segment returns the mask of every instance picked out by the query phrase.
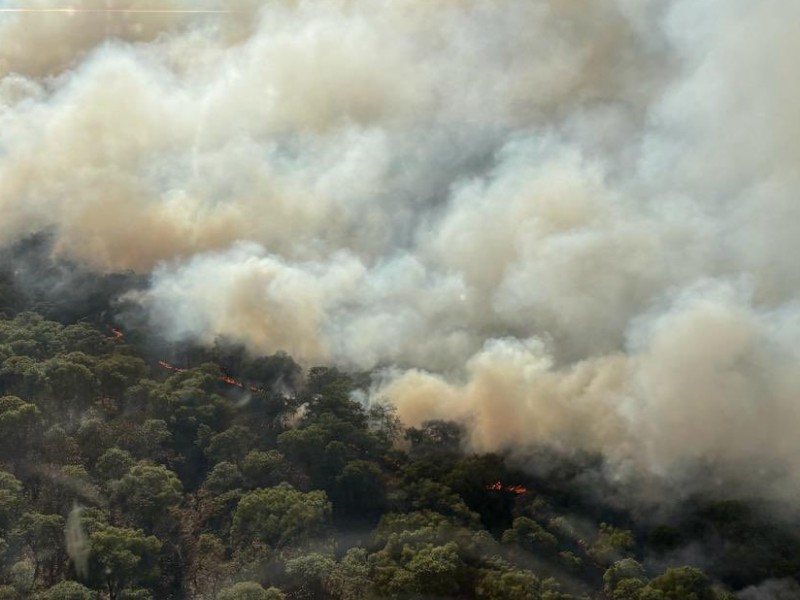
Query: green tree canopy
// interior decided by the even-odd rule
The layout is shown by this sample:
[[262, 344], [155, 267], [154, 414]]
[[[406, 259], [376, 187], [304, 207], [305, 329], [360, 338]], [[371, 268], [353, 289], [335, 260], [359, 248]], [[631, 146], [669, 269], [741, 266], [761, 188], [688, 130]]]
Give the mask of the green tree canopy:
[[26, 512], [19, 518], [11, 535], [12, 544], [23, 550], [23, 554], [31, 557], [35, 568], [35, 578], [42, 576], [46, 584], [50, 585], [54, 583], [60, 563], [64, 561], [65, 556], [62, 549], [64, 533], [65, 519], [59, 515], [53, 514], [42, 514], [34, 512]]
[[272, 588], [266, 589], [256, 582], [250, 581], [236, 583], [232, 586], [221, 591], [217, 596], [217, 600], [283, 600], [285, 596], [281, 591], [276, 588]]
[[22, 500], [22, 485], [20, 481], [10, 473], [4, 471], [0, 471], [0, 532], [7, 531], [14, 520], [15, 519]]
[[212, 493], [218, 495], [230, 490], [238, 488], [242, 485], [243, 480], [242, 475], [237, 466], [231, 462], [223, 461], [216, 464], [206, 478], [203, 487]]
[[158, 573], [157, 559], [162, 543], [153, 536], [147, 536], [139, 530], [106, 526], [90, 534], [92, 568], [91, 572], [97, 580], [103, 582], [111, 600], [119, 600], [123, 591], [127, 588], [152, 583]]
[[697, 568], [685, 566], [669, 569], [651, 581], [648, 588], [661, 592], [663, 600], [716, 600], [717, 596], [707, 575]]
[[286, 482], [274, 487], [255, 490], [246, 494], [239, 503], [234, 514], [231, 535], [234, 544], [240, 547], [259, 542], [273, 548], [278, 548], [299, 543], [324, 533], [331, 513], [331, 506], [325, 493], [319, 490], [307, 493], [299, 492]]
[[482, 573], [476, 586], [478, 597], [488, 600], [568, 600], [569, 596], [560, 592], [558, 584], [552, 579], [541, 579], [529, 570], [487, 570]]
[[17, 459], [25, 457], [29, 454], [31, 446], [35, 445], [40, 440], [42, 425], [42, 415], [38, 407], [15, 396], [2, 396], [0, 400], [0, 457], [7, 459]]
[[135, 466], [119, 480], [111, 484], [111, 496], [114, 503], [125, 515], [131, 517], [134, 522], [150, 529], [166, 517], [170, 508], [175, 506], [180, 502], [182, 494], [182, 486], [176, 475], [164, 466], [140, 464]]
[[63, 581], [43, 592], [36, 596], [37, 600], [97, 600], [97, 593], [81, 584], [75, 581]]
[[117, 447], [113, 447], [105, 451], [98, 459], [95, 465], [95, 471], [97, 475], [102, 481], [107, 482], [120, 479], [129, 473], [135, 462], [130, 453]]
[[242, 462], [241, 469], [246, 485], [251, 488], [268, 487], [279, 484], [284, 481], [290, 482], [293, 477], [292, 466], [278, 450], [261, 451], [255, 450], [248, 453]]

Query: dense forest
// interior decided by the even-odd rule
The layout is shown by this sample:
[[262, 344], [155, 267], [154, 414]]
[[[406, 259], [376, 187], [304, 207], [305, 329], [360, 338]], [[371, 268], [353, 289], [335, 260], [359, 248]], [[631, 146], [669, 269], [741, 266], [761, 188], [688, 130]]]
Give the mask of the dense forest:
[[202, 598], [226, 600], [291, 599], [474, 598], [521, 600], [708, 600], [795, 597], [792, 579], [800, 572], [800, 538], [788, 520], [746, 502], [697, 495], [657, 517], [623, 505], [597, 488], [609, 485], [591, 476], [602, 471], [602, 457], [541, 449], [527, 458], [472, 454], [463, 450], [461, 427], [442, 420], [407, 429], [388, 406], [361, 402], [358, 392], [369, 385], [369, 375], [320, 367], [304, 370], [287, 355], [253, 356], [224, 342], [206, 348], [153, 343], [149, 332], [125, 330], [110, 320], [106, 292], [69, 301], [19, 287], [20, 273], [7, 272], [0, 289], [0, 598], [53, 600]]

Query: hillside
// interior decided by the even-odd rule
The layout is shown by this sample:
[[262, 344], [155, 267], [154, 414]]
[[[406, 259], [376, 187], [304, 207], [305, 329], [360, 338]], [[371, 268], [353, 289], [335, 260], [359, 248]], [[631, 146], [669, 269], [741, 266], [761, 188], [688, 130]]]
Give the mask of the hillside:
[[689, 498], [679, 506], [651, 505], [652, 512], [614, 500], [613, 484], [602, 479], [602, 456], [542, 448], [525, 459], [464, 452], [460, 425], [436, 420], [417, 428], [404, 428], [388, 405], [355, 402], [370, 376], [321, 367], [304, 371], [287, 355], [252, 357], [236, 346], [171, 348], [171, 356], [159, 357], [121, 329], [84, 321], [63, 324], [24, 310], [0, 320], [0, 535], [2, 598], [218, 598], [222, 599], [289, 598], [477, 598], [525, 600], [583, 598], [626, 600], [716, 600], [761, 581], [796, 576], [800, 571], [800, 539], [781, 521], [746, 503], [708, 495]]

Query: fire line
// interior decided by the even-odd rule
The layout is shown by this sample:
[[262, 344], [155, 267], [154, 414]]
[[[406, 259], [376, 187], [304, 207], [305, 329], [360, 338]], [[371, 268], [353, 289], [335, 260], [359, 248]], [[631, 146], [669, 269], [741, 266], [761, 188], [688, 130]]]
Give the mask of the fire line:
[[486, 489], [490, 491], [497, 491], [501, 492], [503, 491], [520, 495], [524, 494], [528, 492], [527, 488], [521, 485], [504, 485], [501, 481], [496, 481], [486, 486]]
[[[218, 378], [223, 383], [243, 389], [248, 389], [252, 392], [259, 392], [264, 390], [255, 386], [246, 386], [241, 382], [234, 378], [226, 375], [224, 375]], [[186, 372], [190, 369], [176, 367], [165, 361], [159, 360], [157, 365], [167, 370], [178, 373]]]
[[[232, 377], [227, 375], [224, 375], [218, 378], [223, 383], [243, 389], [248, 389], [253, 392], [259, 392], [264, 390], [255, 386], [245, 386], [243, 383]], [[165, 361], [159, 359], [158, 364], [161, 368], [178, 373], [187, 372], [188, 369], [176, 367]], [[111, 327], [110, 329], [113, 339], [120, 340], [124, 338], [124, 334], [121, 330]]]

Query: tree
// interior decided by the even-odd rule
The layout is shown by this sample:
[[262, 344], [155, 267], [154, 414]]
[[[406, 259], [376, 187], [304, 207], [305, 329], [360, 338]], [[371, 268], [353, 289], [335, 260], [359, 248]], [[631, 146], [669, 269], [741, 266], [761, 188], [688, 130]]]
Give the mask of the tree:
[[428, 479], [422, 479], [417, 481], [407, 482], [399, 495], [399, 503], [401, 508], [406, 511], [430, 510], [453, 518], [465, 524], [476, 525], [480, 522], [478, 515], [469, 510], [461, 497], [444, 484]]
[[14, 545], [25, 550], [25, 554], [33, 559], [34, 571], [34, 580], [42, 576], [45, 585], [52, 585], [55, 581], [60, 565], [64, 563], [65, 556], [62, 549], [64, 533], [65, 519], [59, 515], [30, 512], [26, 512], [19, 519], [11, 535], [11, 539]]
[[89, 463], [93, 463], [113, 444], [113, 434], [108, 424], [100, 418], [89, 418], [82, 422], [76, 434], [76, 438], [80, 447], [81, 455], [87, 459]]
[[404, 543], [410, 535], [417, 539], [417, 532], [424, 532], [428, 535], [438, 535], [438, 532], [446, 532], [445, 535], [452, 537], [452, 531], [455, 527], [453, 520], [441, 514], [428, 510], [417, 511], [404, 513], [392, 512], [384, 514], [373, 532], [373, 537], [377, 543], [386, 544], [400, 534]]
[[515, 544], [525, 550], [534, 554], [550, 554], [556, 550], [558, 543], [557, 538], [546, 530], [534, 520], [527, 517], [519, 517], [514, 519], [512, 529], [505, 531], [502, 538], [503, 543]]
[[633, 559], [628, 558], [616, 562], [605, 571], [603, 578], [603, 588], [606, 595], [614, 600], [638, 600], [641, 588], [643, 588], [646, 582], [645, 574], [642, 565]]
[[200, 535], [190, 550], [190, 556], [188, 578], [193, 597], [208, 597], [214, 595], [220, 584], [232, 571], [232, 566], [225, 556], [226, 552], [225, 546], [219, 538], [212, 534], [205, 533]]
[[207, 477], [203, 485], [203, 487], [213, 494], [218, 495], [230, 490], [238, 488], [242, 485], [242, 475], [236, 465], [230, 462], [224, 461], [216, 464]]
[[65, 351], [85, 353], [88, 355], [100, 355], [105, 354], [113, 349], [113, 341], [90, 324], [84, 322], [71, 324], [65, 327], [60, 333], [60, 340]]
[[167, 424], [163, 419], [146, 419], [136, 432], [132, 445], [133, 452], [139, 457], [157, 462], [161, 462], [165, 460], [168, 454], [168, 446], [171, 442], [172, 436]]
[[66, 514], [71, 508], [77, 497], [91, 501], [97, 501], [99, 492], [92, 482], [85, 468], [79, 464], [66, 464], [68, 465], [51, 466], [37, 474], [36, 479], [27, 481], [29, 487], [36, 485], [37, 507], [40, 511], [55, 514]]
[[154, 600], [154, 596], [148, 589], [140, 588], [136, 588], [134, 589], [127, 589], [123, 590], [120, 594], [120, 600]]
[[78, 413], [87, 408], [92, 401], [97, 397], [100, 387], [99, 382], [91, 370], [81, 363], [69, 361], [62, 357], [56, 357], [45, 362], [43, 366], [53, 392], [61, 401], [60, 405], [54, 408], [71, 419], [77, 417]]
[[485, 570], [480, 577], [475, 588], [478, 596], [485, 600], [566, 600], [571, 597], [561, 593], [558, 584], [552, 579], [542, 580], [529, 570]]
[[298, 388], [303, 370], [290, 356], [282, 352], [279, 352], [270, 356], [257, 357], [249, 360], [242, 366], [242, 374], [245, 378], [259, 383], [263, 387], [271, 387], [277, 384], [289, 389]]
[[182, 479], [191, 485], [200, 484], [198, 480], [204, 471], [196, 468], [197, 461], [202, 461], [203, 446], [199, 442], [206, 443], [207, 439], [201, 439], [199, 433], [204, 430], [213, 431], [222, 423], [228, 423], [232, 404], [212, 391], [219, 385], [219, 370], [212, 366], [212, 368], [203, 367], [185, 372], [176, 373], [162, 383], [143, 380], [126, 393], [126, 404], [141, 405], [148, 417], [165, 420], [172, 436], [171, 451], [185, 458], [181, 472]]
[[653, 579], [647, 587], [651, 590], [656, 590], [661, 592], [663, 600], [716, 600], [717, 596], [714, 591], [710, 580], [704, 572], [696, 568], [686, 566], [669, 569], [659, 576]]
[[460, 452], [463, 434], [463, 427], [458, 423], [440, 420], [425, 421], [420, 428], [409, 428], [405, 436], [411, 445], [411, 453], [413, 457], [436, 456], [455, 456]]
[[587, 553], [598, 565], [608, 565], [629, 555], [634, 546], [634, 540], [632, 532], [614, 527], [606, 523], [600, 523], [600, 531], [596, 539], [591, 543], [587, 549]]
[[124, 394], [125, 389], [133, 385], [147, 374], [147, 363], [136, 357], [116, 354], [103, 357], [97, 364], [95, 371], [100, 383], [102, 393], [113, 398], [121, 398]]
[[76, 440], [66, 432], [64, 428], [57, 424], [49, 428], [43, 435], [42, 443], [40, 445], [40, 452], [45, 461], [55, 464], [66, 464], [79, 462], [80, 458], [80, 449]]
[[130, 453], [117, 447], [113, 447], [104, 452], [98, 459], [95, 465], [95, 472], [102, 482], [107, 482], [120, 479], [126, 475], [135, 464], [134, 460]]
[[328, 585], [334, 595], [343, 600], [361, 600], [368, 597], [372, 586], [368, 554], [364, 548], [351, 548], [336, 566], [329, 578]]
[[124, 589], [131, 586], [146, 585], [157, 577], [157, 557], [162, 545], [155, 536], [147, 536], [140, 530], [106, 526], [90, 534], [91, 550], [91, 558], [94, 565], [92, 571], [104, 584], [111, 600], [119, 600]]
[[97, 600], [97, 595], [95, 592], [79, 583], [74, 581], [63, 581], [37, 596], [37, 600]]
[[15, 396], [2, 396], [0, 400], [0, 457], [6, 458], [26, 456], [29, 452], [29, 448], [39, 440], [41, 432], [42, 415], [38, 407], [33, 404], [27, 403]]
[[283, 483], [275, 487], [255, 490], [245, 495], [239, 503], [234, 514], [231, 535], [234, 544], [239, 547], [247, 546], [258, 541], [274, 549], [302, 542], [323, 533], [331, 513], [331, 506], [325, 493], [321, 491], [303, 493], [296, 490], [289, 484]]
[[151, 529], [168, 516], [169, 510], [180, 502], [182, 495], [182, 486], [176, 475], [164, 466], [140, 464], [135, 466], [119, 480], [111, 484], [111, 496], [114, 503], [126, 516], [147, 529]]
[[280, 452], [295, 464], [300, 465], [309, 475], [313, 476], [317, 474], [325, 460], [325, 448], [330, 440], [325, 430], [316, 424], [308, 427], [289, 430], [279, 435], [277, 441]]
[[465, 566], [459, 555], [459, 550], [456, 542], [450, 542], [442, 546], [427, 545], [417, 551], [404, 567], [413, 575], [415, 589], [419, 594], [442, 596], [451, 596], [457, 594], [459, 589], [461, 576]]
[[285, 481], [290, 482], [294, 477], [291, 465], [278, 450], [260, 451], [255, 450], [248, 453], [242, 462], [241, 469], [245, 479], [245, 483], [249, 488], [269, 487]]
[[307, 422], [316, 422], [321, 416], [326, 414], [349, 423], [359, 429], [366, 429], [368, 422], [364, 408], [361, 404], [351, 399], [351, 393], [358, 387], [352, 376], [331, 368], [321, 367], [315, 367], [309, 370], [307, 385], [308, 409], [306, 416]]
[[11, 474], [0, 470], [0, 532], [7, 531], [15, 518], [21, 503], [22, 497], [22, 483]]
[[249, 428], [240, 425], [236, 425], [220, 433], [213, 435], [206, 450], [207, 455], [213, 460], [218, 462], [222, 461], [239, 462], [253, 445], [253, 435]]
[[12, 393], [32, 400], [40, 405], [41, 399], [48, 391], [49, 386], [47, 376], [41, 364], [30, 356], [20, 354], [7, 358], [0, 369], [0, 384], [4, 384], [6, 390]]
[[391, 404], [374, 404], [367, 410], [368, 427], [373, 433], [384, 440], [389, 446], [397, 441], [402, 435], [402, 425], [399, 418], [396, 414], [396, 408]]
[[378, 518], [386, 506], [386, 488], [381, 470], [374, 463], [358, 460], [347, 463], [341, 474], [336, 478], [332, 498], [335, 512], [347, 517], [370, 520]]
[[11, 568], [9, 572], [9, 578], [11, 583], [18, 594], [24, 598], [29, 596], [35, 584], [36, 578], [36, 574], [35, 567], [30, 560], [24, 559], [15, 563]]
[[336, 562], [332, 557], [316, 552], [312, 552], [286, 561], [286, 572], [292, 580], [295, 589], [291, 591], [291, 597], [315, 599], [327, 597], [328, 593], [329, 583], [336, 566]]
[[61, 337], [62, 326], [58, 323], [47, 320], [35, 312], [20, 312], [11, 322], [5, 322], [0, 330], [0, 341], [9, 342], [16, 354], [26, 354], [34, 358], [47, 358], [62, 350]]
[[264, 589], [260, 584], [250, 581], [236, 583], [236, 584], [220, 592], [217, 596], [217, 600], [283, 600], [285, 596], [281, 591], [275, 588]]

